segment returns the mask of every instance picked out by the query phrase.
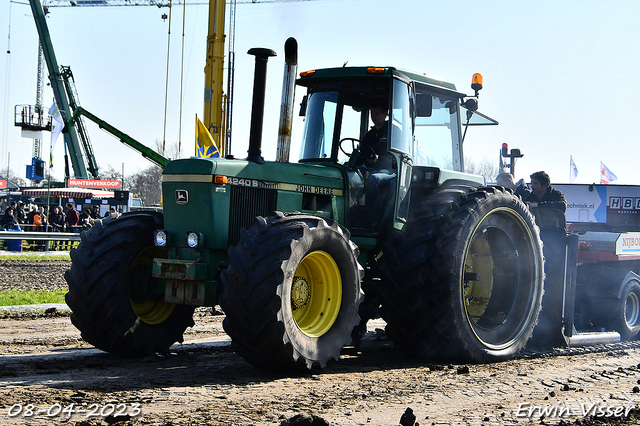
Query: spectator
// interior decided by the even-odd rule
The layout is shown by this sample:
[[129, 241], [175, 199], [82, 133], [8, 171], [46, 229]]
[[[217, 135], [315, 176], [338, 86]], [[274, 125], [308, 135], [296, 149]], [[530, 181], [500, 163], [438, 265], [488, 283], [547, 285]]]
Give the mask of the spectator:
[[44, 232], [46, 231], [47, 222], [45, 208], [41, 206], [42, 207], [38, 207], [37, 214], [38, 215], [40, 220], [39, 226], [40, 227], [36, 230]]
[[9, 207], [6, 208], [5, 213], [5, 217], [9, 211], [10, 213], [11, 211], [11, 216], [14, 217], [15, 217], [16, 204], [15, 201], [12, 201], [9, 206]]
[[76, 228], [79, 222], [79, 215], [77, 211], [74, 207], [72, 203], [67, 203], [66, 205], [67, 211], [65, 220], [67, 232], [76, 232]]
[[94, 205], [93, 208], [93, 209], [90, 215], [92, 219], [100, 219], [100, 208], [98, 205]]
[[531, 186], [532, 192], [525, 201], [529, 208], [535, 215], [538, 226], [548, 226], [564, 228], [566, 223], [565, 214], [567, 207], [567, 203], [564, 194], [551, 186], [549, 176], [544, 170], [531, 174]]
[[5, 210], [5, 212], [2, 218], [2, 227], [7, 230], [12, 228], [17, 222], [15, 217], [14, 214], [14, 210], [9, 207]]
[[[29, 209], [29, 212], [26, 217], [26, 223], [31, 224], [29, 225], [34, 225], [34, 217], [37, 213], [37, 206], [33, 205], [31, 205]], [[36, 229], [32, 227], [30, 227], [33, 229]]]
[[[45, 211], [44, 207], [40, 206], [37, 210], [34, 216], [34, 228], [33, 226], [34, 231], [42, 232], [46, 232], [46, 225], [47, 223], [46, 218]], [[36, 250], [43, 251], [45, 250], [45, 241], [35, 241], [34, 244]]]
[[91, 216], [91, 213], [89, 209], [84, 209], [80, 215], [80, 225], [85, 229], [90, 227], [93, 226], [94, 220]]
[[119, 218], [118, 217], [121, 215], [116, 211], [115, 207], [111, 207], [107, 215], [113, 219]]
[[33, 231], [41, 231], [42, 226], [44, 222], [43, 221], [43, 209], [44, 208], [40, 207], [36, 209], [34, 207], [34, 213], [32, 216]]
[[26, 218], [25, 206], [24, 202], [20, 201], [19, 200], [17, 209], [15, 212], [15, 216], [18, 224], [22, 224], [26, 223], [27, 219]]
[[520, 179], [517, 184], [514, 182], [514, 178], [512, 174], [503, 172], [499, 174], [496, 178], [496, 184], [513, 190], [514, 194], [521, 197], [525, 201], [531, 193], [531, 192], [526, 186], [523, 179]]
[[65, 224], [65, 216], [60, 206], [55, 206], [53, 212], [50, 216], [49, 222], [54, 232], [63, 232]]

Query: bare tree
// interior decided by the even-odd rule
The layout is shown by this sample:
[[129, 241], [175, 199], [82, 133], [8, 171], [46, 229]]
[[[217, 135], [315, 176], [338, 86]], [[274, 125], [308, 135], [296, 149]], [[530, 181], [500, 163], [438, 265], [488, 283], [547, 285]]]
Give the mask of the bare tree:
[[[186, 147], [184, 143], [181, 148], [178, 142], [174, 142], [167, 144], [165, 144], [165, 148], [163, 153], [163, 146], [162, 141], [156, 139], [155, 144], [155, 150], [162, 155], [170, 159], [174, 160], [179, 158], [183, 158], [185, 155], [185, 149]], [[191, 147], [192, 152], [194, 147]]]
[[152, 165], [146, 169], [132, 175], [127, 180], [129, 183], [128, 188], [131, 193], [137, 193], [146, 205], [159, 204], [161, 199], [161, 185], [160, 180], [162, 172], [162, 168], [156, 165]]
[[5, 169], [0, 170], [0, 175], [4, 176], [7, 180], [18, 186], [22, 187], [23, 186], [27, 186], [26, 180], [18, 176], [16, 172], [13, 170], [9, 168], [5, 168]]
[[100, 178], [110, 180], [120, 180], [123, 184], [122, 190], [126, 190], [126, 183], [123, 177], [122, 171], [116, 169], [111, 165], [105, 166], [100, 166], [99, 171], [100, 169]]
[[465, 172], [485, 177], [487, 183], [491, 182], [495, 182], [495, 178], [500, 172], [499, 166], [497, 162], [493, 162], [485, 157], [483, 157], [478, 163], [472, 159], [465, 159]]

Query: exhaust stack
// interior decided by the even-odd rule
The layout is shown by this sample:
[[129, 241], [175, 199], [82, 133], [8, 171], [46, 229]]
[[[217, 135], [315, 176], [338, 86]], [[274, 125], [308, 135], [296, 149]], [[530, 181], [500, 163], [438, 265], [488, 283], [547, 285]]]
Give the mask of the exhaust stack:
[[295, 91], [295, 82], [297, 71], [298, 60], [297, 55], [298, 45], [295, 38], [291, 37], [286, 40], [284, 48], [285, 50], [285, 63], [282, 95], [278, 133], [278, 141], [276, 157], [276, 161], [285, 163], [289, 163], [293, 112], [293, 106]]
[[252, 48], [247, 53], [255, 56], [255, 64], [253, 97], [248, 154], [247, 160], [260, 164], [264, 164], [264, 160], [261, 154], [261, 144], [264, 113], [264, 106], [266, 87], [266, 75], [268, 58], [272, 56], [276, 56], [276, 52], [270, 49], [262, 48]]

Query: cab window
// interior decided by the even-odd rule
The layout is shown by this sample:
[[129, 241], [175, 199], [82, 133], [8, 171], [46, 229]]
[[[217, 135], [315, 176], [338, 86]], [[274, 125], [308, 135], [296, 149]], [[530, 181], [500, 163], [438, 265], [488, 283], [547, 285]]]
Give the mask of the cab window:
[[[416, 116], [414, 133], [415, 137], [413, 144], [413, 154], [414, 165], [431, 166], [449, 170], [461, 171], [460, 130], [460, 125], [458, 117], [458, 99], [444, 95], [429, 93], [427, 88], [416, 84]], [[431, 107], [420, 107], [429, 103]]]
[[411, 153], [412, 130], [412, 126], [410, 100], [410, 86], [399, 80], [394, 80], [393, 91], [393, 104], [391, 117], [392, 125], [392, 136], [391, 146], [397, 150], [406, 153]]
[[303, 135], [303, 142], [300, 155], [301, 160], [308, 159], [331, 158], [332, 143], [338, 104], [338, 92], [332, 91], [325, 92], [316, 92], [311, 95], [308, 100], [305, 124]]

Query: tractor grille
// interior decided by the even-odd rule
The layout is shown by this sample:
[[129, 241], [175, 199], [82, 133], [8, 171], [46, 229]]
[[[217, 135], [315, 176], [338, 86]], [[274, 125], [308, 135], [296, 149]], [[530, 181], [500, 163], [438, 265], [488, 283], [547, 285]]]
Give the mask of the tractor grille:
[[240, 238], [240, 228], [248, 229], [253, 225], [257, 216], [267, 217], [276, 209], [277, 193], [275, 189], [249, 188], [238, 186], [231, 186], [228, 241], [230, 246], [236, 245]]

